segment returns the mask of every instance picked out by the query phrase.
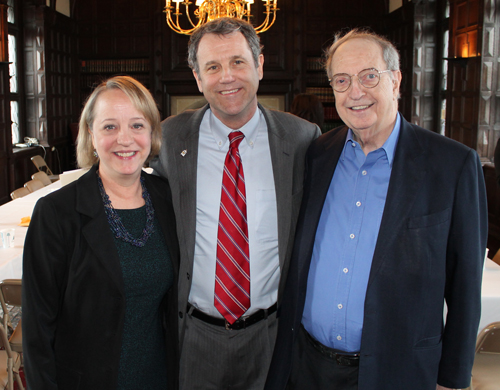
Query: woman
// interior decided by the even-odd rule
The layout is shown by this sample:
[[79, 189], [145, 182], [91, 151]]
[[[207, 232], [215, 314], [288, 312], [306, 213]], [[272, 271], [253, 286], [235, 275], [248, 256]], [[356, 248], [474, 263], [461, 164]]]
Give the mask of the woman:
[[29, 390], [44, 389], [172, 389], [176, 387], [177, 367], [176, 285], [178, 266], [178, 246], [169, 186], [162, 178], [143, 173], [142, 166], [159, 151], [161, 135], [159, 114], [152, 96], [140, 83], [129, 77], [120, 76], [112, 78], [98, 86], [88, 99], [80, 118], [77, 153], [78, 166], [92, 168], [78, 180], [39, 200], [35, 208], [26, 238], [23, 265], [23, 346], [25, 370]]

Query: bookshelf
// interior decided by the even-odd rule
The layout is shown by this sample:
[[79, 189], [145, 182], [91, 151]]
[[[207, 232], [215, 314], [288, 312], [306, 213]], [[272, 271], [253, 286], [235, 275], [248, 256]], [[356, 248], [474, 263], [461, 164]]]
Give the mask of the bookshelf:
[[324, 124], [322, 128], [322, 132], [325, 132], [343, 124], [335, 108], [335, 100], [332, 88], [329, 86], [328, 77], [324, 68], [323, 58], [319, 57], [306, 57], [306, 93], [318, 96], [324, 107]]
[[139, 81], [147, 88], [151, 90], [150, 58], [136, 58], [134, 59], [82, 59], [80, 70], [80, 92], [82, 104], [95, 87], [100, 84], [104, 80], [116, 75], [127, 75], [132, 77]]

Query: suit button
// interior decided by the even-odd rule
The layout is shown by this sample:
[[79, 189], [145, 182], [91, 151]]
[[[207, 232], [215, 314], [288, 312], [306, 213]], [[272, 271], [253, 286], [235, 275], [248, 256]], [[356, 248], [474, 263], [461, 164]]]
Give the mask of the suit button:
[[187, 273], [187, 280], [190, 280], [190, 275], [191, 274]]
[[179, 318], [182, 319], [183, 317], [183, 312], [179, 312]]

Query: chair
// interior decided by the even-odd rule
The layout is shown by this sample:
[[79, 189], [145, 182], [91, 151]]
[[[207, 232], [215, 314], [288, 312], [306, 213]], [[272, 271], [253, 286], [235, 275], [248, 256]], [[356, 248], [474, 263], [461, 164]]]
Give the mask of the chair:
[[24, 186], [31, 192], [33, 192], [39, 189], [44, 188], [44, 184], [39, 180], [34, 179], [27, 182], [26, 182]]
[[25, 187], [21, 187], [13, 191], [10, 195], [13, 200], [27, 195], [31, 192]]
[[49, 177], [51, 181], [52, 182], [53, 182], [59, 179], [59, 175], [54, 175], [50, 169], [47, 165], [44, 159], [44, 158], [39, 155], [34, 155], [36, 156], [31, 157], [31, 160], [39, 171], [45, 172]]
[[470, 388], [472, 390], [491, 390], [499, 388], [500, 380], [500, 322], [495, 322], [490, 324], [480, 332], [477, 339], [476, 346], [476, 351], [472, 374], [472, 382]]
[[31, 176], [31, 179], [41, 181], [44, 185], [45, 186], [49, 185], [52, 183], [50, 179], [46, 173], [42, 171], [38, 171], [40, 172], [37, 172]]
[[14, 378], [17, 384], [17, 388], [20, 390], [25, 390], [19, 373], [19, 369], [21, 366], [21, 359], [20, 354], [12, 350], [9, 344], [6, 331], [4, 326], [0, 323], [0, 346], [3, 346], [4, 350], [0, 350], [0, 388], [10, 390], [14, 390]]
[[14, 328], [11, 322], [9, 312], [7, 305], [18, 307], [22, 307], [22, 279], [6, 279], [0, 282], [0, 302], [4, 314], [3, 319], [3, 326], [7, 329], [13, 330], [11, 336], [9, 339], [9, 343], [12, 349], [17, 352], [22, 353], [22, 319], [20, 319], [18, 325]]

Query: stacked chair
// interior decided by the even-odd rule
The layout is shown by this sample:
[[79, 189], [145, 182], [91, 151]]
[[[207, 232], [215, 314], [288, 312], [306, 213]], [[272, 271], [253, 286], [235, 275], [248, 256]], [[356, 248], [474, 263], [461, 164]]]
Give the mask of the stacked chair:
[[53, 182], [59, 179], [59, 175], [54, 175], [48, 166], [43, 157], [39, 155], [34, 155], [36, 156], [31, 157], [31, 160], [34, 164], [38, 170], [38, 171], [45, 172], [51, 181], [52, 182]]
[[25, 187], [21, 187], [13, 191], [10, 195], [13, 200], [19, 198], [23, 197], [29, 194], [30, 193], [29, 189]]
[[32, 180], [38, 180], [44, 184], [44, 186], [50, 185], [52, 183], [49, 177], [46, 173], [42, 171], [39, 171], [34, 174], [31, 177]]
[[26, 182], [24, 186], [31, 192], [33, 192], [37, 190], [45, 187], [43, 183], [40, 180], [34, 179], [27, 182]]

